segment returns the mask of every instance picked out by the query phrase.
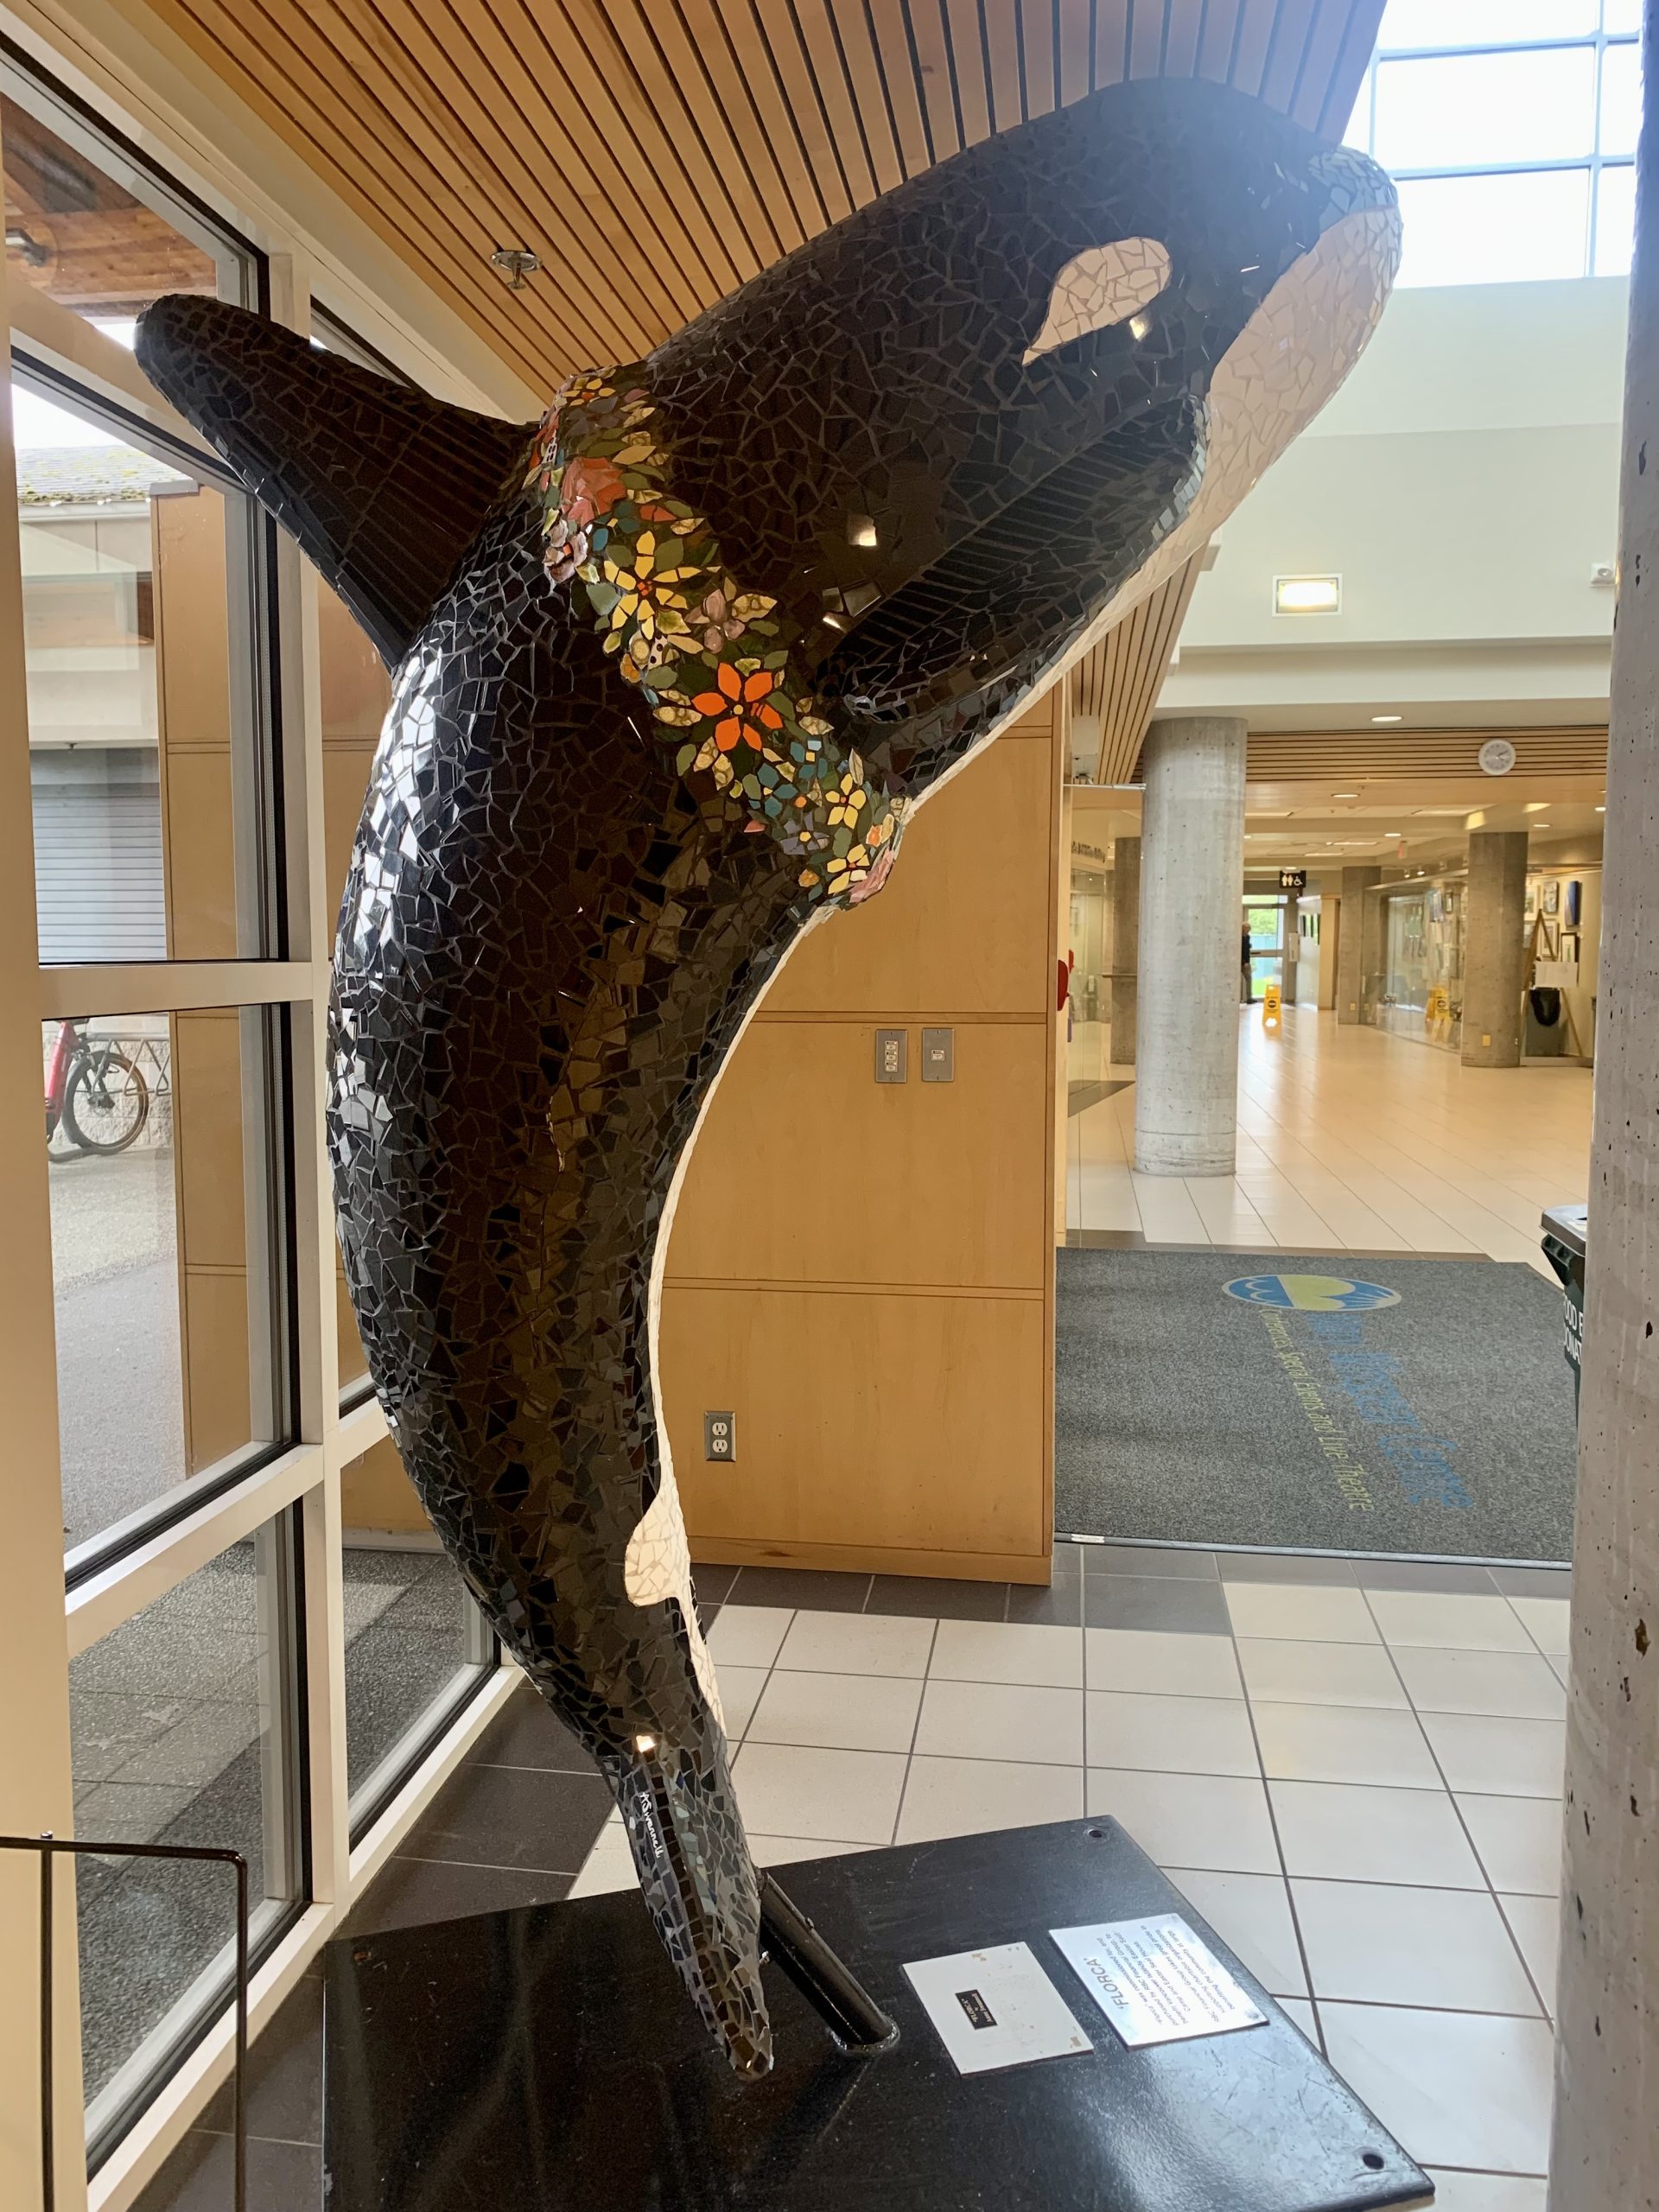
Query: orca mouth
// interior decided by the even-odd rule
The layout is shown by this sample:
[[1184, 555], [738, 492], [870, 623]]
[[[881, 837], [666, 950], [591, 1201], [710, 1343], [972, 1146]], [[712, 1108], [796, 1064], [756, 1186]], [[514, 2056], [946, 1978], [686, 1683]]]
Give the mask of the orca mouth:
[[1205, 421], [1203, 404], [1182, 393], [1149, 408], [1060, 465], [996, 516], [863, 613], [842, 638], [832, 638], [811, 671], [816, 693], [871, 728], [869, 742], [892, 737], [897, 726], [968, 695], [978, 695], [1062, 652], [1179, 524], [1196, 495], [1205, 466]]

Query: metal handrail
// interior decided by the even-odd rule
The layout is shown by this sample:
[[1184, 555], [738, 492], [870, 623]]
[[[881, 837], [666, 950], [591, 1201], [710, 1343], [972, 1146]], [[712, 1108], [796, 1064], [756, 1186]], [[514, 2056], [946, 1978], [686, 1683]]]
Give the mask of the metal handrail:
[[245, 2090], [249, 1968], [249, 1873], [245, 1855], [226, 1847], [60, 1839], [46, 1831], [38, 1837], [0, 1835], [0, 1849], [33, 1852], [40, 1857], [41, 2057], [42, 2212], [56, 2212], [55, 2170], [54, 1952], [54, 1860], [60, 1854], [217, 1862], [232, 1866], [237, 1890], [236, 1956], [234, 1983], [235, 2040], [232, 2085], [233, 2212], [246, 2212], [246, 2129]]

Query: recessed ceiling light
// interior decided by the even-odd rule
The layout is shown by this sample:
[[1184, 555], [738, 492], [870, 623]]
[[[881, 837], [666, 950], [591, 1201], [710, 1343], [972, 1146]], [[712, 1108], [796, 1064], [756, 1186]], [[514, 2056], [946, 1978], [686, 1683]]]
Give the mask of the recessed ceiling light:
[[1333, 800], [1338, 800], [1357, 799], [1360, 795], [1357, 792], [1338, 792], [1332, 795]]
[[1596, 812], [1605, 813], [1606, 810], [1605, 804], [1595, 807]]
[[1273, 609], [1277, 615], [1334, 614], [1341, 610], [1341, 577], [1335, 575], [1298, 576], [1276, 576], [1273, 583]]
[[1535, 822], [1530, 826], [1534, 829], [1541, 830], [1549, 829], [1553, 826], [1548, 823]]
[[1402, 721], [1403, 716], [1398, 714], [1375, 715], [1370, 718], [1373, 724], [1396, 724]]
[[1400, 838], [1404, 834], [1397, 830], [1385, 830], [1382, 834], [1384, 838]]

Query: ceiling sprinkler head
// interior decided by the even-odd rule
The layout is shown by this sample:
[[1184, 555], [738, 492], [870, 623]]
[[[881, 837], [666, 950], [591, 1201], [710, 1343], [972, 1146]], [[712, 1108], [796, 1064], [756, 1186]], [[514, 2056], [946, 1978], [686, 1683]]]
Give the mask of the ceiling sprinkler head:
[[509, 289], [517, 292], [524, 289], [527, 278], [538, 271], [541, 265], [537, 253], [526, 248], [498, 248], [490, 254], [491, 264], [505, 276]]

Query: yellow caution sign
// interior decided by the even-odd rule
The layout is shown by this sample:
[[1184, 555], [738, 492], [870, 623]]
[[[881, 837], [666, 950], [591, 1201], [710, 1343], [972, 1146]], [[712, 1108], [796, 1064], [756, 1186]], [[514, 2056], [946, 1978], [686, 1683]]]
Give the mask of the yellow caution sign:
[[1262, 1007], [1263, 1029], [1279, 1030], [1282, 1027], [1281, 1016], [1282, 995], [1281, 985], [1268, 982], [1264, 987]]
[[1448, 990], [1444, 986], [1433, 988], [1428, 991], [1426, 1012], [1427, 1021], [1431, 1024], [1449, 1021], [1451, 1018]]

